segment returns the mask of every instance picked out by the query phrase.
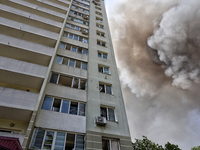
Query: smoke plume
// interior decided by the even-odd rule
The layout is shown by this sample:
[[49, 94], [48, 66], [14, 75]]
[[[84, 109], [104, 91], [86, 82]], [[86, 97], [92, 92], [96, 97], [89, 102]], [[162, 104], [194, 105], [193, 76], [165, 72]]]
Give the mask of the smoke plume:
[[118, 65], [126, 109], [133, 143], [135, 138], [142, 138], [143, 134], [156, 143], [163, 144], [169, 142], [176, 144], [184, 150], [189, 150], [191, 147], [199, 145], [200, 137], [200, 102], [199, 100], [200, 94], [198, 90], [199, 86], [199, 65], [200, 61], [199, 56], [200, 24], [200, 1], [194, 0], [114, 0], [106, 0], [111, 33]]
[[152, 36], [148, 38], [148, 45], [156, 51], [156, 55], [153, 55], [153, 59], [155, 58], [160, 60], [160, 62], [163, 62], [162, 67], [165, 71], [166, 77], [172, 77], [173, 81], [172, 85], [186, 89], [190, 89], [192, 82], [199, 83], [200, 63], [200, 8], [200, 1], [194, 0], [183, 0], [177, 5], [173, 7], [162, 15], [162, 18], [159, 24], [155, 23], [155, 27], [154, 32]]

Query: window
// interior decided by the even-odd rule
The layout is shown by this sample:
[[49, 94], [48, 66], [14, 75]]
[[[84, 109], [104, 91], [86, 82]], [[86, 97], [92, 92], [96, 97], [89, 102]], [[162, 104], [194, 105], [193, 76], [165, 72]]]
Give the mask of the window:
[[106, 59], [107, 59], [107, 54], [102, 52], [98, 51], [98, 57], [100, 57]]
[[112, 94], [111, 87], [111, 85], [103, 84], [99, 83], [99, 91], [103, 93]]
[[[85, 90], [86, 90], [87, 84], [86, 80], [73, 77], [60, 75], [61, 74], [52, 73], [50, 81], [50, 83], [52, 83], [65, 86], [78, 89]], [[52, 79], [53, 77], [53, 81]]]
[[97, 33], [97, 35], [104, 37], [105, 37], [105, 33], [99, 31], [95, 32]]
[[47, 110], [51, 111], [64, 113], [68, 114], [72, 114], [81, 116], [85, 116], [85, 104], [83, 104], [85, 103], [75, 102], [68, 100], [46, 96], [43, 103], [42, 108], [43, 110]]
[[103, 25], [97, 24], [96, 25], [96, 26], [103, 29], [105, 27]]
[[119, 150], [119, 140], [115, 139], [113, 139], [103, 138], [102, 141], [102, 150]]
[[84, 29], [80, 27], [67, 23], [66, 26], [66, 27], [79, 31], [85, 30], [88, 34], [89, 31], [86, 29]]
[[97, 40], [97, 44], [102, 46], [106, 47], [106, 42], [101, 41]]
[[70, 33], [64, 32], [63, 36], [66, 37], [70, 38], [71, 39], [79, 41], [84, 43], [88, 43], [88, 38], [83, 37], [76, 35]]
[[102, 13], [101, 13], [97, 11], [95, 13], [98, 15], [102, 16]]
[[99, 65], [98, 67], [98, 71], [102, 73], [109, 74], [109, 67], [107, 67]]
[[103, 19], [96, 17], [96, 20], [102, 22], [103, 20]]
[[[73, 14], [83, 17], [84, 15], [84, 14], [74, 11], [70, 10], [70, 13]], [[81, 8], [80, 7], [80, 9], [81, 9]], [[82, 10], [83, 12], [83, 9]]]
[[[80, 47], [75, 46], [65, 43], [61, 42], [60, 44], [60, 48], [63, 49], [64, 49], [74, 52], [79, 53], [85, 55], [89, 54], [88, 53], [88, 50]], [[58, 58], [58, 61], [56, 57], [56, 63], [60, 63], [59, 60]], [[61, 58], [60, 61], [62, 60]]]
[[84, 150], [84, 135], [78, 134], [69, 133], [63, 132], [54, 131], [50, 131], [39, 128], [35, 128], [34, 133], [31, 144], [30, 148], [35, 149], [46, 149], [63, 150], [72, 150], [76, 149], [80, 150]]
[[73, 5], [71, 7], [75, 9], [77, 7]]
[[94, 7], [98, 10], [100, 10], [102, 9], [98, 7]]
[[84, 21], [70, 16], [69, 15], [68, 20], [71, 20], [79, 23], [84, 24], [88, 26], [89, 24], [89, 22]]
[[115, 116], [114, 108], [104, 107], [103, 106], [101, 107], [100, 108], [101, 113], [100, 111], [101, 115], [101, 117], [105, 117], [107, 120], [112, 121], [116, 121]]

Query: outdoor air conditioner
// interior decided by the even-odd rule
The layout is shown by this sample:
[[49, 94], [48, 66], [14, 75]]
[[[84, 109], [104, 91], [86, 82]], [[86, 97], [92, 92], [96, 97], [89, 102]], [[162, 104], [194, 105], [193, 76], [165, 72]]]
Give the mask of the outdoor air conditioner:
[[97, 116], [96, 119], [96, 124], [101, 126], [105, 126], [106, 124], [106, 118], [104, 117]]
[[84, 28], [82, 31], [82, 34], [88, 35], [88, 33]]
[[86, 15], [85, 15], [82, 17], [86, 20], [88, 20], [90, 18]]

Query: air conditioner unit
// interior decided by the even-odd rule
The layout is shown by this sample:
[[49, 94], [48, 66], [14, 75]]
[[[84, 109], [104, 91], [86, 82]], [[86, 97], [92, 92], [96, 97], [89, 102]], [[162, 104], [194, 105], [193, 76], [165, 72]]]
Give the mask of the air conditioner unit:
[[84, 28], [82, 31], [82, 34], [88, 35], [88, 33]]
[[101, 126], [105, 126], [106, 124], [106, 118], [104, 117], [97, 116], [96, 119], [96, 124]]
[[82, 17], [86, 20], [88, 20], [90, 18], [86, 15], [85, 15]]

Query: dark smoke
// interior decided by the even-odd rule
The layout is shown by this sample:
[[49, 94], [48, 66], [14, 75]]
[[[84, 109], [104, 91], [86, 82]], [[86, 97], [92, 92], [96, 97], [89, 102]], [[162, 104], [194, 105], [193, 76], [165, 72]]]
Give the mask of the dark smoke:
[[[183, 150], [189, 150], [191, 147], [199, 145], [200, 137], [200, 131], [199, 127], [200, 123], [200, 95], [198, 90], [199, 68], [199, 38], [200, 18], [198, 18], [200, 3], [196, 0], [137, 0], [122, 0], [108, 1], [107, 9], [109, 17], [109, 21], [112, 37], [123, 89], [123, 93], [133, 142], [135, 138], [141, 138], [143, 134], [158, 144], [163, 144], [169, 142], [179, 145]], [[185, 37], [181, 32], [186, 32]]]

